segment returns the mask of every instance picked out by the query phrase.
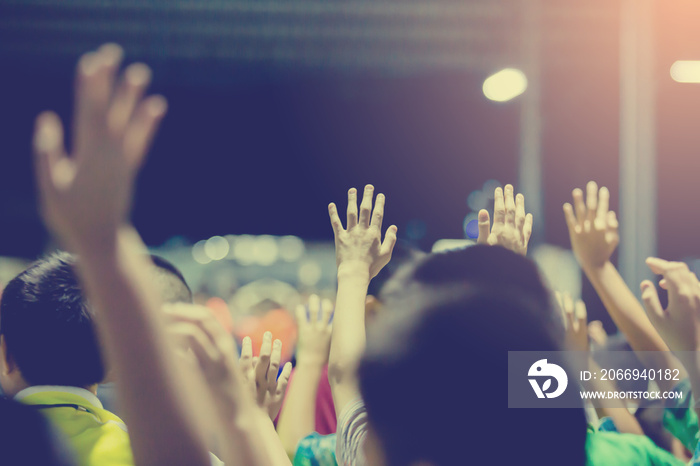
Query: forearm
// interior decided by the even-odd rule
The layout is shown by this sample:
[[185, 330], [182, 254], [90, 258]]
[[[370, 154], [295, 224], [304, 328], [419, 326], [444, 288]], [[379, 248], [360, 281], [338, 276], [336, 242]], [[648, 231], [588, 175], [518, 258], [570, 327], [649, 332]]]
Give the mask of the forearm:
[[279, 417], [277, 429], [280, 439], [287, 453], [291, 458], [295, 455], [298, 443], [301, 439], [315, 430], [315, 408], [319, 382], [322, 375], [323, 367], [319, 364], [309, 363], [299, 360], [295, 369], [294, 375], [287, 392], [286, 399]]
[[360, 396], [356, 376], [356, 368], [366, 346], [365, 323], [365, 302], [370, 279], [369, 270], [366, 264], [356, 263], [342, 263], [338, 270], [338, 290], [333, 325], [329, 362], [329, 380], [332, 391], [336, 413], [338, 417], [345, 405]]
[[[626, 337], [630, 345], [646, 367], [656, 369], [677, 369], [683, 373], [683, 367], [671, 352], [648, 318], [641, 304], [626, 284], [612, 263], [608, 261], [602, 267], [585, 267], [584, 271], [601, 299], [611, 317], [619, 329]], [[665, 390], [673, 387], [660, 387]]]
[[137, 464], [159, 465], [182, 464], [209, 464], [209, 458], [203, 442], [196, 431], [193, 410], [180, 395], [174, 354], [169, 351], [160, 317], [158, 297], [153, 295], [148, 274], [150, 264], [137, 251], [139, 241], [133, 237], [135, 233], [126, 229], [119, 232], [113, 242], [76, 245], [79, 256], [78, 268], [87, 296], [97, 309], [97, 327], [107, 360], [111, 366], [118, 381], [119, 394], [129, 428], [134, 457]]
[[[593, 398], [592, 402], [599, 417], [610, 417], [613, 421], [617, 429], [620, 433], [631, 433], [641, 435], [645, 434], [637, 420], [630, 412], [628, 408], [621, 399], [611, 399], [601, 400]], [[605, 380], [594, 378], [585, 383], [587, 390], [600, 392], [617, 391], [617, 387], [615, 383], [609, 380]], [[600, 368], [591, 357], [588, 364], [590, 372], [601, 374]]]

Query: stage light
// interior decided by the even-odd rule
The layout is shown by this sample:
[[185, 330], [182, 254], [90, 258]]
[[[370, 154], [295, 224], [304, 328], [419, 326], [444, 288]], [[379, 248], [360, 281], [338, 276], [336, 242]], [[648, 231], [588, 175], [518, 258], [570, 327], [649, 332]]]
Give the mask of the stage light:
[[673, 80], [680, 83], [700, 83], [700, 61], [694, 60], [678, 60], [671, 66], [670, 73]]
[[205, 245], [207, 241], [203, 240], [198, 242], [193, 246], [192, 251], [192, 255], [194, 260], [198, 263], [203, 265], [208, 264], [211, 260], [205, 251]]
[[220, 236], [215, 236], [210, 238], [205, 242], [204, 247], [204, 251], [207, 256], [212, 260], [219, 260], [223, 259], [228, 255], [229, 251], [229, 242], [224, 238]]
[[483, 91], [485, 96], [492, 101], [503, 102], [508, 101], [522, 94], [527, 88], [528, 83], [525, 74], [520, 70], [512, 68], [506, 68], [488, 77], [483, 84]]

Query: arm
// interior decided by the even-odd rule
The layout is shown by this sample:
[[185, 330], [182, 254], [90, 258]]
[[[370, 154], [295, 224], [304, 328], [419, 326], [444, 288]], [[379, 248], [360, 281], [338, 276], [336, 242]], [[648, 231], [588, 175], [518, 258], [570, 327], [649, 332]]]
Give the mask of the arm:
[[122, 54], [119, 46], [107, 45], [82, 57], [77, 69], [73, 153], [70, 157], [64, 152], [62, 123], [54, 113], [46, 112], [37, 118], [35, 137], [36, 167], [43, 218], [50, 230], [70, 249], [79, 254], [78, 271], [87, 297], [98, 311], [95, 322], [107, 362], [119, 380], [118, 391], [130, 430], [133, 455], [137, 464], [168, 465], [183, 462], [189, 464], [209, 464], [208, 454], [194, 427], [194, 413], [178, 392], [177, 370], [169, 352], [159, 320], [159, 300], [148, 287], [149, 278], [145, 275], [151, 265], [140, 254], [138, 236], [126, 226], [135, 176], [166, 109], [165, 99], [157, 96], [142, 98], [151, 73], [144, 64], [130, 65], [116, 85], [115, 80]]
[[389, 262], [396, 240], [397, 228], [393, 225], [388, 228], [383, 243], [381, 239], [381, 228], [384, 211], [385, 196], [381, 193], [377, 197], [376, 204], [372, 213], [373, 186], [366, 185], [360, 209], [359, 221], [357, 210], [357, 192], [353, 187], [348, 193], [347, 228], [343, 229], [335, 204], [329, 204], [329, 212], [334, 233], [338, 271], [338, 288], [329, 359], [329, 377], [336, 413], [339, 418], [346, 405], [360, 396], [356, 375], [356, 367], [366, 346], [365, 325], [365, 303], [369, 281]]
[[[584, 204], [582, 191], [578, 188], [573, 191], [574, 207], [567, 203], [564, 208], [573, 251], [580, 265], [596, 291], [614, 322], [623, 333], [643, 364], [650, 368], [666, 368], [683, 370], [682, 366], [670, 351], [647, 317], [642, 306], [626, 284], [610, 260], [611, 256], [619, 242], [618, 223], [614, 212], [609, 210], [609, 191], [604, 187], [599, 190], [595, 182], [589, 182], [587, 186], [587, 198]], [[659, 381], [660, 388], [669, 391], [672, 387], [668, 381]]]
[[[557, 292], [556, 297], [561, 310], [565, 331], [565, 341], [569, 350], [585, 353], [585, 360], [590, 371], [600, 373], [600, 369], [588, 353], [590, 349], [588, 336], [587, 313], [583, 300], [573, 300], [568, 293], [562, 294]], [[622, 399], [602, 401], [597, 399], [591, 400], [600, 418], [611, 417], [619, 433], [629, 433], [644, 435], [641, 425], [629, 411]], [[593, 378], [585, 383], [586, 389], [594, 391], [616, 391], [616, 385], [610, 381]]]
[[[279, 383], [277, 379], [277, 370], [281, 349], [278, 339], [273, 346], [270, 332], [265, 334], [258, 364], [253, 364], [251, 340], [247, 337], [242, 349], [240, 366], [236, 360], [235, 343], [207, 309], [191, 304], [180, 304], [166, 306], [166, 312], [171, 321], [170, 332], [184, 342], [194, 355], [198, 366], [206, 382], [208, 394], [216, 406], [220, 429], [218, 437], [224, 462], [228, 465], [262, 466], [291, 464], [270, 420], [269, 404], [256, 398], [272, 399], [265, 395], [271, 391], [277, 392], [279, 387], [285, 386], [291, 370], [291, 364], [286, 364]], [[260, 385], [256, 379], [257, 371], [263, 372], [264, 367], [265, 381]]]
[[[641, 283], [642, 298], [649, 319], [672, 351], [677, 353], [686, 370], [694, 394], [700, 393], [700, 286], [696, 276], [690, 271], [685, 263], [679, 262], [671, 262], [656, 258], [647, 258], [647, 264], [654, 273], [663, 275], [663, 282], [668, 291], [668, 305], [666, 309], [662, 309], [656, 289], [650, 281], [646, 280]], [[700, 418], [700, 405], [696, 402], [694, 409], [696, 413]]]
[[332, 326], [330, 322], [333, 309], [332, 303], [328, 300], [321, 301], [315, 294], [309, 298], [308, 315], [305, 307], [301, 305], [297, 307], [296, 315], [299, 333], [296, 356], [297, 360], [293, 381], [289, 387], [288, 393], [278, 421], [277, 431], [288, 455], [294, 457], [300, 440], [315, 430], [315, 410], [318, 387], [324, 367], [328, 362], [331, 331]]

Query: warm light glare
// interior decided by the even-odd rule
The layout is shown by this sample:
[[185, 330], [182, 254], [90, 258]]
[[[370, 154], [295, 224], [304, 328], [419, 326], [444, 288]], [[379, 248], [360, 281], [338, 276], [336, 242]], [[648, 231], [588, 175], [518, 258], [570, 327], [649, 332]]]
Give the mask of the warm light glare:
[[483, 84], [483, 91], [485, 96], [492, 101], [503, 102], [513, 99], [523, 93], [527, 88], [527, 79], [524, 73], [518, 69], [510, 68], [506, 68], [488, 77]]
[[674, 63], [671, 68], [670, 73], [673, 80], [680, 83], [700, 83], [700, 61], [694, 60], [679, 60]]

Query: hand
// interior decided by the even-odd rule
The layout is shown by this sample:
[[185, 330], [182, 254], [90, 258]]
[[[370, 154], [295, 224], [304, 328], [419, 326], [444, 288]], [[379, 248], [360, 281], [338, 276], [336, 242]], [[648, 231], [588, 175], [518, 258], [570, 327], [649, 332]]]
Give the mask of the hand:
[[335, 203], [329, 204], [329, 213], [334, 233], [337, 264], [339, 271], [344, 264], [358, 264], [368, 269], [370, 278], [374, 278], [389, 261], [396, 242], [397, 227], [393, 225], [388, 228], [383, 243], [381, 239], [381, 230], [384, 211], [385, 196], [381, 193], [377, 195], [376, 203], [372, 213], [372, 201], [374, 189], [373, 185], [366, 185], [360, 208], [359, 222], [357, 211], [357, 192], [355, 188], [351, 188], [348, 192], [347, 229], [343, 229]]
[[320, 367], [327, 365], [329, 353], [332, 327], [331, 320], [333, 312], [333, 306], [330, 300], [324, 299], [322, 302], [317, 295], [311, 295], [308, 304], [308, 316], [307, 309], [302, 305], [297, 306], [296, 313], [298, 328], [298, 339], [296, 355], [297, 361], [297, 365], [303, 365], [308, 364]]
[[494, 198], [494, 223], [491, 229], [489, 213], [483, 208], [478, 215], [478, 232], [477, 244], [499, 245], [522, 255], [526, 254], [532, 231], [533, 218], [532, 214], [525, 214], [523, 194], [518, 194], [514, 200], [513, 186], [509, 184], [505, 186], [505, 198], [503, 189], [499, 187], [495, 189]]
[[668, 307], [664, 310], [661, 306], [656, 288], [651, 281], [646, 280], [641, 283], [642, 299], [650, 320], [671, 350], [676, 352], [680, 351], [693, 352], [700, 350], [700, 284], [695, 274], [690, 271], [685, 263], [679, 262], [671, 262], [656, 258], [648, 258], [646, 262], [653, 273], [662, 275], [665, 282], [664, 286], [668, 291]]
[[131, 64], [116, 83], [115, 76], [122, 59], [122, 50], [118, 45], [109, 44], [82, 56], [77, 66], [75, 108], [72, 154], [67, 155], [64, 145], [62, 123], [54, 112], [44, 112], [37, 117], [34, 135], [34, 148], [41, 209], [46, 224], [61, 239], [73, 244], [111, 239], [116, 231], [128, 218], [135, 177], [167, 108], [166, 100], [160, 96], [142, 97], [151, 77], [150, 69], [144, 64]]
[[596, 182], [590, 181], [587, 185], [587, 192], [586, 203], [584, 204], [582, 191], [578, 188], [573, 191], [574, 208], [567, 202], [563, 206], [573, 251], [583, 269], [601, 267], [609, 260], [619, 242], [618, 225], [615, 212], [609, 210], [609, 190], [605, 187], [598, 189]]
[[607, 343], [608, 335], [601, 321], [597, 320], [589, 323], [588, 326], [588, 334], [590, 339], [593, 343], [601, 348], [605, 348]]
[[281, 340], [275, 340], [273, 344], [271, 332], [265, 332], [260, 350], [259, 357], [253, 358], [252, 343], [250, 337], [245, 337], [242, 343], [240, 363], [245, 380], [259, 407], [268, 414], [273, 421], [277, 416], [282, 404], [291, 373], [292, 367], [291, 363], [286, 363], [281, 374], [277, 378], [281, 357]]
[[556, 292], [555, 295], [561, 311], [565, 329], [565, 336], [566, 346], [573, 351], [589, 351], [589, 344], [586, 307], [582, 300], [577, 300], [574, 302], [569, 293], [564, 293]]
[[177, 339], [181, 346], [190, 350], [206, 382], [224, 415], [232, 418], [238, 408], [237, 401], [247, 388], [245, 384], [245, 380], [236, 360], [236, 349], [234, 340], [223, 328], [207, 308], [192, 304], [179, 303], [163, 305], [163, 309], [169, 320], [168, 327], [168, 333]]

